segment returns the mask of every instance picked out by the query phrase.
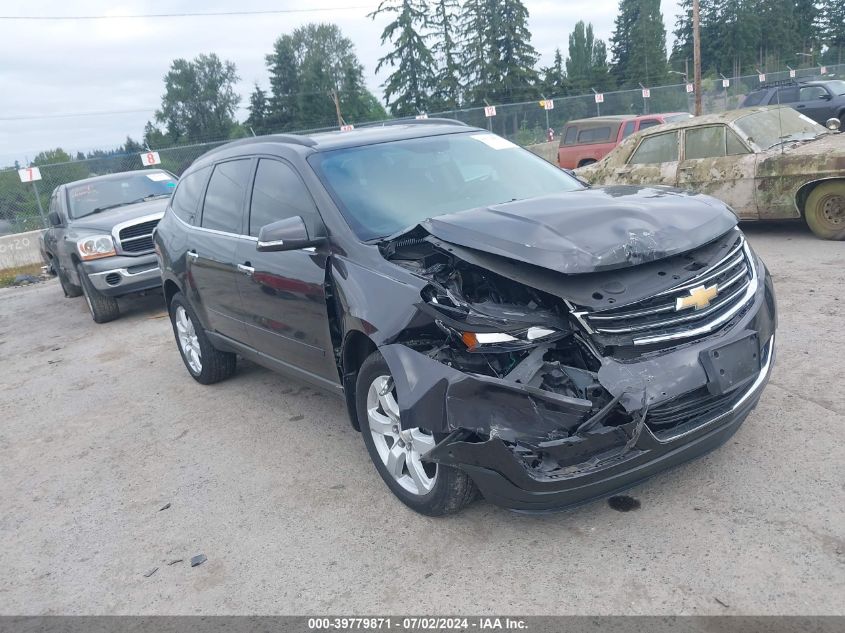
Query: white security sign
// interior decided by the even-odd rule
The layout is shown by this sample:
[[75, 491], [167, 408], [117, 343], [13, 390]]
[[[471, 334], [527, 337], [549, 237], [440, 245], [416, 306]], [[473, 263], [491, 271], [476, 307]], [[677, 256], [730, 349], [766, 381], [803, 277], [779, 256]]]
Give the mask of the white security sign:
[[595, 96], [595, 102], [598, 104], [604, 103], [604, 94], [602, 93], [596, 93]]
[[730, 80], [728, 79], [724, 79], [723, 78], [722, 83], [723, 88], [727, 88], [726, 89], [730, 87]]
[[827, 73], [827, 69], [826, 66], [821, 66], [820, 69], [820, 74], [824, 75], [825, 74]]
[[485, 116], [489, 118], [491, 117], [495, 117], [496, 115], [496, 107], [494, 106], [485, 106], [484, 110], [485, 112]]
[[19, 177], [22, 182], [31, 182], [41, 180], [41, 176], [40, 171], [38, 167], [29, 167], [22, 169], [18, 170]]
[[349, 132], [354, 130], [354, 125], [350, 124], [345, 124], [340, 127], [340, 131], [343, 132]]
[[140, 154], [141, 159], [143, 165], [147, 167], [160, 164], [161, 160], [158, 152], [149, 151]]
[[686, 92], [689, 93], [693, 93], [694, 91], [694, 84], [690, 83], [687, 83], [686, 86]]
[[427, 113], [423, 113], [415, 116], [415, 119], [418, 120], [424, 120], [428, 119], [428, 117]]
[[643, 99], [649, 99], [650, 97], [650, 89], [646, 88], [645, 87], [642, 91], [642, 95]]
[[545, 110], [553, 110], [554, 108], [554, 100], [550, 99], [545, 99], [540, 102]]
[[795, 78], [796, 76], [796, 72], [794, 69], [790, 69], [789, 74], [790, 78]]
[[764, 83], [766, 80], [766, 76], [764, 73], [760, 73], [758, 77], [760, 83]]

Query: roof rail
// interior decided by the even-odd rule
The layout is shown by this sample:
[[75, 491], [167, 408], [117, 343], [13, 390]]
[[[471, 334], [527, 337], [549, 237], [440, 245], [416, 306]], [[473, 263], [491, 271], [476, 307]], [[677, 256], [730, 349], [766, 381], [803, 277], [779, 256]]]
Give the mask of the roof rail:
[[[791, 79], [778, 80], [761, 84], [756, 90], [763, 90], [772, 88], [777, 87], [796, 86], [800, 83], [798, 79], [790, 78]], [[803, 82], [806, 79], [802, 79]]]
[[273, 134], [253, 137], [246, 137], [225, 143], [206, 152], [204, 156], [210, 155], [229, 148], [252, 144], [269, 143], [286, 143], [299, 145], [308, 147], [312, 147], [318, 144], [314, 140], [307, 136], [292, 134]]
[[451, 125], [469, 127], [466, 123], [455, 119], [443, 118], [426, 118], [424, 119], [397, 119], [386, 121], [367, 123], [356, 126], [359, 128], [386, 127], [401, 125]]

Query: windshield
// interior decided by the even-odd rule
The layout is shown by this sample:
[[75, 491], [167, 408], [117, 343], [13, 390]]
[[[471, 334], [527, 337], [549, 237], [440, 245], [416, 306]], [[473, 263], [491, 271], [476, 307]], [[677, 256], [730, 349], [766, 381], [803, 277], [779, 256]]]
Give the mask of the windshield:
[[772, 108], [766, 110], [753, 113], [740, 118], [735, 121], [736, 127], [753, 143], [764, 150], [769, 149], [784, 142], [796, 140], [810, 140], [828, 132], [828, 130], [807, 117], [790, 108]]
[[119, 177], [111, 177], [69, 186], [68, 195], [70, 217], [76, 219], [107, 210], [142, 201], [171, 195], [176, 185], [176, 178], [165, 171], [152, 171], [141, 173], [129, 173]]
[[310, 161], [337, 201], [345, 218], [361, 240], [369, 240], [391, 235], [431, 217], [506, 202], [584, 188], [576, 179], [539, 157], [492, 133], [475, 132], [404, 140], [325, 152], [314, 156]]

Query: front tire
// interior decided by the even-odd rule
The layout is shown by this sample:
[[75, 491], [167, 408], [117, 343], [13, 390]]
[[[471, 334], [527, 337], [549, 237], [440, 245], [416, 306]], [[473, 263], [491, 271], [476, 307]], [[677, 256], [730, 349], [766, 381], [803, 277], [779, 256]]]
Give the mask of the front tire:
[[[56, 273], [59, 279], [61, 287], [66, 298], [75, 298], [81, 296], [83, 292], [81, 287], [73, 284], [68, 280], [66, 275], [59, 266], [53, 264], [56, 269]], [[56, 260], [50, 260], [53, 262]]]
[[395, 389], [388, 365], [379, 352], [374, 352], [364, 362], [359, 372], [356, 387], [356, 404], [364, 443], [379, 474], [395, 496], [407, 506], [419, 513], [430, 516], [440, 516], [457, 512], [477, 497], [477, 489], [473, 481], [464, 472], [451, 467], [426, 461], [424, 455], [435, 446], [437, 439], [432, 433], [420, 428], [403, 430], [400, 425], [400, 416]]
[[80, 265], [77, 265], [77, 272], [88, 307], [94, 321], [101, 324], [112, 321], [118, 318], [120, 313], [117, 300], [113, 297], [108, 296], [101, 293], [96, 289]]
[[836, 182], [824, 182], [815, 187], [807, 198], [804, 214], [806, 222], [810, 228], [818, 237], [828, 240], [845, 240], [845, 182], [838, 181]]
[[169, 307], [170, 318], [179, 351], [185, 365], [192, 377], [198, 382], [205, 385], [216, 383], [231, 377], [236, 369], [236, 357], [234, 353], [220, 351], [213, 346], [196, 314], [181, 293], [176, 293], [171, 300]]

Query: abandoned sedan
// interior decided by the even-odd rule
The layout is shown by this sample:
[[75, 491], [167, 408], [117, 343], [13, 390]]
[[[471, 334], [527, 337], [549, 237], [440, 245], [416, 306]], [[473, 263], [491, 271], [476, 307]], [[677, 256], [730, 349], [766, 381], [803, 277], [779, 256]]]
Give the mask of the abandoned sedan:
[[729, 204], [742, 220], [803, 218], [815, 234], [824, 239], [845, 240], [845, 135], [835, 132], [838, 121], [829, 130], [788, 107], [746, 109], [694, 118], [683, 122], [655, 127], [642, 134], [627, 139], [599, 163], [577, 170], [578, 176], [593, 184], [660, 184], [712, 195]]
[[722, 202], [705, 196], [647, 187], [586, 188], [565, 172], [496, 135], [450, 122], [430, 121], [311, 136], [276, 135], [233, 142], [199, 158], [183, 176], [155, 236], [176, 343], [189, 374], [205, 385], [233, 374], [238, 355], [341, 395], [380, 476], [399, 499], [418, 512], [435, 515], [457, 511], [480, 493], [495, 504], [526, 511], [557, 509], [614, 493], [719, 446], [734, 433], [758, 401], [774, 361], [775, 301], [769, 274], [736, 225], [736, 217]]

